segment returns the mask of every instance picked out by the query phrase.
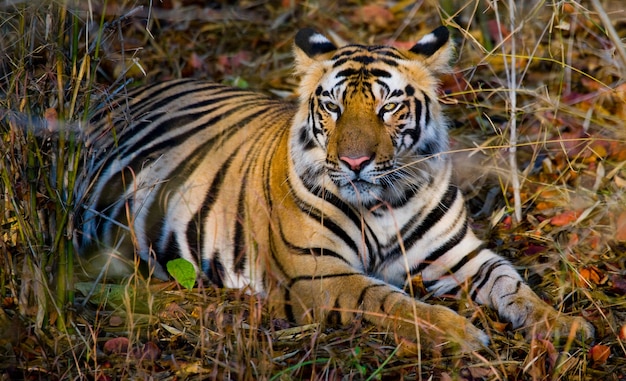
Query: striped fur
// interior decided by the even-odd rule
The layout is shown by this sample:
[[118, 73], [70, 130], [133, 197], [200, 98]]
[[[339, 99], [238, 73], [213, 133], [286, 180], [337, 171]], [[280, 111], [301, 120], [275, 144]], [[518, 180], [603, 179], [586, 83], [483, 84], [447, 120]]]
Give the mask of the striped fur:
[[589, 337], [594, 330], [582, 319], [563, 316], [538, 298], [507, 261], [485, 247], [470, 230], [461, 192], [451, 183], [451, 165], [443, 154], [447, 147], [446, 123], [436, 98], [437, 75], [447, 71], [452, 52], [446, 28], [438, 28], [409, 50], [380, 46], [350, 45], [337, 49], [325, 36], [307, 28], [296, 35], [296, 72], [301, 78], [298, 106], [250, 92], [202, 81], [180, 80], [160, 83], [131, 91], [116, 104], [97, 113], [89, 130], [84, 179], [76, 189], [81, 200], [77, 246], [84, 255], [119, 253], [122, 258], [142, 257], [157, 277], [168, 277], [162, 267], [169, 260], [181, 256], [193, 263], [201, 274], [220, 287], [247, 287], [267, 294], [273, 308], [295, 322], [321, 320], [344, 324], [361, 312], [365, 319], [431, 345], [452, 339], [469, 350], [487, 343], [486, 335], [449, 309], [416, 301], [402, 290], [418, 274], [433, 294], [461, 296], [465, 291], [476, 302], [493, 307], [515, 326], [567, 334], [573, 324]]

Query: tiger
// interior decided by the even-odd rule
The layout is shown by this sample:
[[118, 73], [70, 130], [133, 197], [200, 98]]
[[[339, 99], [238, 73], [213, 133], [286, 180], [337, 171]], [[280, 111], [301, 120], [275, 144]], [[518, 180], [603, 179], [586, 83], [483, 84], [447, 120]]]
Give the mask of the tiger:
[[[462, 192], [452, 181], [453, 170], [448, 151], [448, 123], [437, 96], [441, 76], [450, 72], [454, 49], [447, 27], [439, 26], [408, 49], [390, 46], [349, 44], [339, 48], [323, 34], [309, 28], [300, 30], [294, 38], [295, 75], [300, 79], [295, 101], [282, 100], [251, 91], [196, 79], [170, 80], [131, 89], [95, 113], [87, 128], [83, 176], [76, 189], [81, 206], [76, 216], [76, 246], [82, 258], [140, 258], [153, 277], [167, 279], [166, 262], [181, 257], [192, 263], [199, 277], [220, 288], [246, 288], [267, 298], [271, 312], [297, 324], [316, 322], [344, 326], [357, 317], [429, 349], [452, 346], [471, 352], [489, 344], [488, 334], [448, 307], [421, 301], [410, 294], [410, 282], [419, 278], [429, 293], [464, 298], [493, 309], [514, 327], [536, 334], [593, 337], [595, 328], [583, 318], [564, 315], [536, 296], [509, 261], [488, 248], [472, 231]], [[125, 272], [123, 259], [110, 265]]]

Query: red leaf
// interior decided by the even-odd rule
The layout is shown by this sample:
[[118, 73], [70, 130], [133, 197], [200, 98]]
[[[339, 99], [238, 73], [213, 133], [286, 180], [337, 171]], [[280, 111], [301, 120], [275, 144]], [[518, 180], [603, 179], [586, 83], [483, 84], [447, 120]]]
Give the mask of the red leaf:
[[539, 254], [545, 252], [547, 248], [545, 246], [533, 244], [529, 244], [527, 248], [524, 249], [524, 253], [527, 255], [532, 255]]
[[154, 361], [160, 358], [161, 354], [161, 350], [155, 343], [151, 342], [147, 342], [142, 348], [135, 348], [132, 353], [134, 357], [140, 360], [145, 360]]
[[104, 352], [110, 354], [124, 354], [128, 352], [129, 342], [128, 338], [124, 337], [117, 337], [119, 338], [114, 338], [107, 341], [104, 345]]

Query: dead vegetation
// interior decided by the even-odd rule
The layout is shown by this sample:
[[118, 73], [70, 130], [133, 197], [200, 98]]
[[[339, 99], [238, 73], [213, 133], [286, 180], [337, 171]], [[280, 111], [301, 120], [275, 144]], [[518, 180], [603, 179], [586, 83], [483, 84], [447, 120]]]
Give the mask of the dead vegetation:
[[[190, 379], [245, 380], [249, 379], [594, 380], [626, 380], [626, 168], [626, 99], [624, 39], [626, 35], [626, 14], [620, 1], [483, 1], [479, 0], [339, 2], [247, 1], [209, 3], [194, 0], [147, 2], [112, 0], [107, 2], [15, 1], [0, 3], [0, 168], [2, 200], [0, 204], [0, 292], [0, 365], [2, 379]], [[451, 131], [460, 182], [465, 186], [476, 230], [496, 249], [516, 263], [534, 288], [565, 313], [583, 315], [597, 330], [596, 342], [588, 346], [536, 338], [529, 341], [497, 320], [492, 312], [459, 302], [441, 300], [477, 322], [492, 338], [489, 350], [466, 356], [411, 355], [388, 334], [355, 321], [351, 327], [292, 326], [269, 315], [260, 301], [244, 292], [203, 288], [186, 291], [172, 283], [149, 285], [134, 277], [121, 285], [97, 286], [76, 282], [71, 244], [73, 153], [81, 149], [73, 134], [103, 99], [126, 86], [180, 77], [198, 77], [269, 92], [289, 99], [298, 80], [291, 75], [291, 38], [300, 27], [313, 26], [339, 42], [408, 44], [442, 23], [451, 29], [459, 47], [455, 73], [443, 79], [442, 98], [453, 125]], [[513, 171], [510, 157], [512, 140], [517, 143]]]

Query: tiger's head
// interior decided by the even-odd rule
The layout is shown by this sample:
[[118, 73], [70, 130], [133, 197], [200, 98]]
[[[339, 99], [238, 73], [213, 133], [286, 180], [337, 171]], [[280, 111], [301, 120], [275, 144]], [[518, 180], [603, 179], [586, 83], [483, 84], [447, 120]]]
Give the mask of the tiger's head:
[[424, 182], [429, 180], [425, 166], [438, 161], [437, 154], [447, 149], [447, 128], [437, 100], [438, 75], [450, 70], [449, 62], [453, 52], [446, 27], [439, 27], [424, 37], [408, 50], [385, 46], [348, 45], [338, 48], [325, 36], [311, 29], [302, 29], [295, 37], [296, 72], [300, 77], [299, 95], [300, 105], [291, 134], [291, 155], [296, 171], [307, 187], [313, 192], [330, 191], [351, 205], [369, 207], [382, 202], [400, 205]]

